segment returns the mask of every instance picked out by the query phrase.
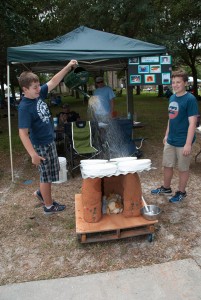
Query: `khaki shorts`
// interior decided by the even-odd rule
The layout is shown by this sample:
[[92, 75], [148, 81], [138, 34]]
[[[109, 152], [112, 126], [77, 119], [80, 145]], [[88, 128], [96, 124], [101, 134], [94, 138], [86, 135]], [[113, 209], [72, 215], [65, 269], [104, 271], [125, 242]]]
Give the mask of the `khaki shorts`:
[[163, 154], [163, 158], [162, 165], [165, 167], [176, 167], [178, 164], [178, 167], [179, 171], [183, 172], [184, 171], [188, 171], [189, 169], [191, 159], [191, 155], [187, 156], [184, 156], [183, 153], [183, 147], [178, 147], [172, 146], [166, 143], [164, 147]]

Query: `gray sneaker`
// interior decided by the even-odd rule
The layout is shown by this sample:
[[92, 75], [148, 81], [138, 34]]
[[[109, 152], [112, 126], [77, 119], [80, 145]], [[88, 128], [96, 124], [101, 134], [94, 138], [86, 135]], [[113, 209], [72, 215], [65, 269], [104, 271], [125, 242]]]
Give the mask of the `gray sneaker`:
[[66, 205], [62, 205], [60, 204], [58, 205], [52, 205], [50, 209], [49, 207], [49, 209], [44, 206], [44, 214], [46, 215], [50, 215], [52, 214], [61, 212], [65, 210], [66, 209]]

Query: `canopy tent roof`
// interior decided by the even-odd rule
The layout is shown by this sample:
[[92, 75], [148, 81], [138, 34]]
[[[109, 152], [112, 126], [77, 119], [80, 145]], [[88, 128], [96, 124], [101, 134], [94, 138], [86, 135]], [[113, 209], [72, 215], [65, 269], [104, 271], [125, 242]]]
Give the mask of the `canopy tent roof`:
[[130, 57], [143, 56], [150, 56], [162, 54], [166, 53], [166, 48], [162, 46], [114, 34], [96, 30], [82, 26], [64, 35], [51, 40], [23, 46], [15, 47], [9, 47], [7, 50], [7, 59], [8, 63], [21, 63], [25, 64], [34, 63], [31, 68], [35, 71], [46, 72], [56, 71], [61, 68], [68, 61], [72, 59], [77, 59], [80, 65], [87, 65], [87, 70], [95, 70], [99, 69], [106, 70], [114, 70], [123, 69], [127, 64], [127, 59]]

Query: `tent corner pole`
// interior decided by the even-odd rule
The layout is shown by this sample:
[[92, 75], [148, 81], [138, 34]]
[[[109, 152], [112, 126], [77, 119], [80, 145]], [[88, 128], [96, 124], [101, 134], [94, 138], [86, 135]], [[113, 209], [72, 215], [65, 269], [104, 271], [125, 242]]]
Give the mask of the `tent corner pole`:
[[7, 103], [8, 107], [8, 122], [9, 138], [10, 155], [11, 172], [12, 180], [12, 182], [14, 182], [14, 177], [13, 164], [12, 147], [11, 130], [11, 123], [10, 106], [10, 87], [9, 89], [10, 85], [10, 67], [8, 63], [7, 65], [7, 82], [8, 92], [8, 96], [7, 100], [8, 99]]
[[133, 86], [130, 86], [129, 83], [128, 72], [126, 69], [125, 73], [126, 81], [127, 98], [127, 115], [130, 114], [131, 116], [131, 118], [133, 118], [133, 114], [134, 110], [133, 105], [134, 107], [133, 102]]

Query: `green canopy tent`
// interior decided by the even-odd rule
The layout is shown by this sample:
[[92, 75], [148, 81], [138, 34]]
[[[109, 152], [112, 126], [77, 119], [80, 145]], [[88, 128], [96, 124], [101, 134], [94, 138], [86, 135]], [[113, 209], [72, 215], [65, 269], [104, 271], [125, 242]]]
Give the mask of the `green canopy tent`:
[[[7, 84], [9, 87], [10, 81], [10, 64], [23, 64], [28, 68], [35, 72], [55, 72], [61, 69], [69, 60], [74, 59], [78, 60], [80, 66], [84, 66], [89, 71], [100, 71], [126, 69], [127, 67], [128, 58], [142, 56], [150, 56], [162, 54], [166, 53], [166, 48], [162, 46], [106, 32], [96, 30], [82, 26], [64, 35], [51, 40], [23, 46], [15, 47], [9, 47], [7, 50]], [[11, 161], [12, 180], [14, 181], [13, 171], [10, 117], [10, 96], [8, 93], [8, 105], [9, 137]]]

